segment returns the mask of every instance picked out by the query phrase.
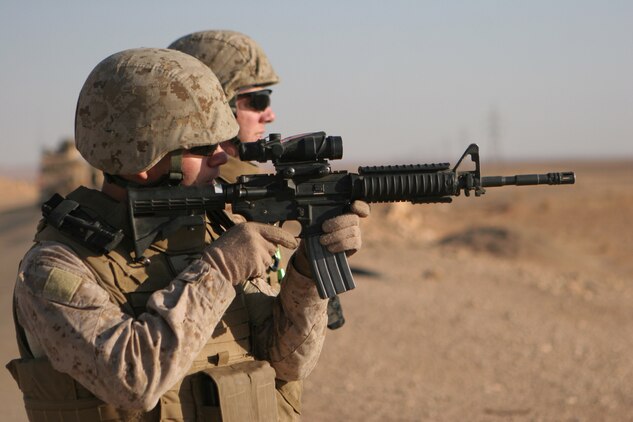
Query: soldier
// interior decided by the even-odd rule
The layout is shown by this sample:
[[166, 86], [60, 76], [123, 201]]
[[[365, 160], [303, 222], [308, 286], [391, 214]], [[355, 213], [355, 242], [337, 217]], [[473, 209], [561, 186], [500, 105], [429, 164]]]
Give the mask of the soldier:
[[[210, 226], [184, 228], [154, 242], [145, 253], [148, 260], [139, 263], [130, 240], [129, 213], [126, 201], [128, 187], [139, 188], [164, 185], [207, 186], [216, 179], [227, 157], [220, 144], [236, 135], [238, 128], [222, 89], [212, 72], [197, 59], [174, 50], [136, 49], [116, 53], [99, 63], [88, 77], [80, 93], [76, 110], [75, 137], [78, 149], [87, 161], [107, 175], [101, 191], [81, 187], [64, 198], [53, 198], [35, 237], [35, 242], [20, 264], [15, 288], [14, 312], [20, 357], [7, 365], [23, 393], [27, 412], [30, 421], [112, 421], [275, 420], [277, 401], [284, 400], [275, 389], [275, 383], [303, 379], [312, 371], [321, 350], [326, 321], [326, 302], [318, 297], [303, 246], [293, 255], [279, 295], [271, 299], [272, 313], [268, 322], [253, 333], [243, 293], [246, 282], [261, 287], [261, 295], [270, 292], [263, 278], [278, 244], [291, 249], [298, 245], [294, 237], [277, 227], [255, 223], [238, 224], [218, 237]], [[328, 220], [326, 242], [331, 252], [353, 252], [361, 246], [357, 214], [347, 214]], [[94, 233], [99, 228], [100, 232], [122, 230], [125, 235], [121, 242], [104, 244]], [[255, 351], [254, 338], [262, 347]]]
[[[227, 30], [209, 30], [188, 34], [171, 43], [168, 48], [178, 50], [194, 56], [210, 67], [221, 83], [240, 128], [237, 137], [221, 145], [229, 155], [228, 162], [221, 167], [220, 179], [228, 183], [235, 183], [239, 175], [259, 173], [259, 168], [254, 163], [239, 161], [237, 148], [240, 142], [254, 142], [264, 137], [266, 125], [273, 122], [276, 116], [272, 109], [270, 98], [272, 91], [269, 87], [279, 82], [279, 77], [261, 47], [250, 37], [239, 32]], [[302, 381], [295, 382], [278, 384], [278, 388], [285, 399], [285, 408], [280, 406], [280, 418], [292, 420], [301, 413]], [[273, 289], [279, 289], [287, 264], [288, 250], [278, 250], [277, 255], [280, 260], [279, 271], [269, 273], [268, 279]], [[331, 329], [340, 327], [344, 320], [337, 296], [328, 302], [328, 325]], [[257, 295], [248, 295], [247, 300], [252, 309], [257, 309], [257, 314], [266, 316], [271, 312], [265, 299]], [[257, 301], [263, 299], [262, 304]]]
[[221, 168], [221, 178], [228, 183], [234, 183], [239, 175], [258, 173], [257, 165], [238, 160], [238, 142], [253, 142], [263, 138], [266, 131], [265, 126], [274, 121], [276, 116], [271, 107], [270, 96], [272, 92], [268, 87], [279, 82], [279, 78], [261, 47], [251, 38], [239, 32], [226, 30], [210, 30], [192, 33], [182, 37], [170, 44], [168, 48], [179, 50], [197, 58], [207, 65], [215, 73], [223, 87], [239, 126], [239, 131], [237, 137], [223, 144], [223, 148], [229, 155], [229, 162]]
[[[263, 137], [267, 124], [273, 122], [276, 116], [271, 107], [270, 95], [273, 91], [268, 87], [278, 83], [280, 79], [261, 47], [251, 38], [239, 32], [227, 30], [209, 30], [188, 34], [171, 43], [168, 48], [175, 49], [194, 56], [211, 68], [221, 83], [240, 127], [237, 137], [223, 144], [223, 148], [229, 155], [229, 160], [221, 169], [220, 179], [233, 184], [241, 174], [258, 174], [259, 168], [253, 163], [239, 161], [237, 147], [240, 142], [254, 142]], [[329, 304], [329, 328], [339, 328], [344, 321], [338, 298], [334, 296]], [[278, 288], [278, 282], [283, 276], [287, 254], [286, 250], [281, 256], [281, 268], [278, 274], [270, 274], [269, 278], [273, 287]]]

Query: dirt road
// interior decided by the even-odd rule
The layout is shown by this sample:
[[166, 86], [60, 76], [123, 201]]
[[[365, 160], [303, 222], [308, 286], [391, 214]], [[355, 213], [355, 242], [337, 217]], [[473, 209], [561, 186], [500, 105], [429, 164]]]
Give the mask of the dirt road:
[[[577, 170], [578, 182], [575, 186], [492, 189], [482, 198], [458, 198], [453, 204], [421, 206], [373, 206], [371, 217], [364, 222], [364, 248], [350, 261], [353, 265], [379, 273], [379, 277], [357, 276], [357, 289], [341, 296], [348, 324], [337, 331], [330, 331], [319, 364], [305, 385], [303, 421], [633, 421], [633, 230], [629, 221], [633, 215], [633, 163], [618, 163], [573, 164], [486, 169], [486, 174], [510, 174], [551, 169]], [[0, 242], [4, 252], [2, 260], [1, 333], [5, 341], [0, 353], [3, 363], [16, 354], [10, 311], [10, 294], [18, 261], [28, 246], [36, 218], [31, 208], [17, 212], [0, 214]], [[7, 372], [0, 371], [0, 388], [8, 420], [23, 420], [19, 394]]]
[[2, 251], [2, 257], [0, 263], [0, 278], [2, 282], [0, 294], [0, 336], [3, 340], [0, 350], [0, 362], [3, 366], [0, 370], [0, 395], [3, 401], [3, 410], [1, 419], [8, 421], [20, 421], [25, 420], [25, 414], [23, 408], [21, 394], [11, 376], [4, 366], [8, 361], [18, 356], [12, 315], [11, 311], [12, 293], [18, 263], [29, 246], [39, 217], [37, 208], [30, 204], [25, 206], [21, 206], [0, 212], [0, 247]]

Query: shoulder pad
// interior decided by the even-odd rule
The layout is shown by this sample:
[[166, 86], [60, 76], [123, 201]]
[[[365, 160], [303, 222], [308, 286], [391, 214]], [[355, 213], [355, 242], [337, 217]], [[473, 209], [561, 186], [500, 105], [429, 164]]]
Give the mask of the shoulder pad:
[[82, 208], [78, 202], [63, 197], [56, 193], [46, 202], [42, 206], [42, 214], [45, 222], [84, 245], [90, 249], [98, 253], [105, 253], [109, 252], [113, 249], [122, 241], [124, 236], [122, 230], [114, 228], [106, 222], [99, 219]]

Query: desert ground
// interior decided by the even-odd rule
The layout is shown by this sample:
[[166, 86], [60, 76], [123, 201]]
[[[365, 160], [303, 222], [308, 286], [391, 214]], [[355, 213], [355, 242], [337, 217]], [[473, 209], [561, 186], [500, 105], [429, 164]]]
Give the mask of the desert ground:
[[[349, 260], [356, 271], [357, 289], [340, 295], [347, 322], [340, 330], [329, 331], [320, 361], [305, 385], [303, 421], [633, 421], [633, 227], [633, 162], [549, 163], [483, 166], [484, 175], [575, 170], [578, 182], [571, 186], [490, 188], [483, 197], [457, 197], [452, 204], [430, 205], [390, 204], [372, 206], [372, 215], [363, 222], [364, 248]], [[1, 332], [0, 360], [5, 363], [17, 354], [11, 311], [11, 294], [18, 262], [29, 245], [38, 216], [35, 185], [6, 179], [0, 181], [0, 243], [2, 250]], [[0, 394], [3, 399], [1, 420], [18, 421], [25, 420], [20, 394], [8, 372], [0, 370]]]

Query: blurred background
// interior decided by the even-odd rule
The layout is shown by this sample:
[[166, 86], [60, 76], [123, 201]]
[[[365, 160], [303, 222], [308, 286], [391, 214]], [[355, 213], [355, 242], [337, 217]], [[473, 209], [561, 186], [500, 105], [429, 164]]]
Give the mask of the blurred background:
[[205, 29], [234, 29], [250, 35], [261, 44], [283, 81], [274, 87], [273, 106], [278, 118], [270, 130], [285, 135], [317, 130], [344, 137], [346, 162], [419, 162], [456, 160], [469, 142], [479, 142], [484, 160], [572, 158], [611, 158], [633, 155], [633, 3], [625, 0], [535, 1], [528, 2], [480, 1], [325, 1], [214, 2], [193, 0], [181, 6], [161, 1], [60, 2], [4, 0], [0, 3], [0, 124], [4, 149], [0, 161], [3, 173], [36, 168], [42, 148], [56, 148], [62, 138], [73, 136], [74, 112], [79, 90], [92, 68], [108, 55], [124, 49], [138, 47], [164, 47], [184, 34]]

